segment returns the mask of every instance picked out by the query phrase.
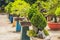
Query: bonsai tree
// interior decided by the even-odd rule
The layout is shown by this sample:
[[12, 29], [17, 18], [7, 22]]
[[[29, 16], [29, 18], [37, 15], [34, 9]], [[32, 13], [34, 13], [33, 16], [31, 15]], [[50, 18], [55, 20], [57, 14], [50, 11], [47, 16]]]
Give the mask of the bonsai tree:
[[[36, 27], [38, 30], [37, 31], [38, 37], [40, 33], [39, 34], [40, 30], [42, 32], [42, 29], [43, 31], [47, 24], [45, 17], [38, 11], [35, 12], [37, 13], [33, 15], [31, 19], [31, 21], [32, 25]], [[41, 38], [45, 38], [43, 36], [43, 33], [42, 33]]]
[[[56, 24], [57, 22], [57, 17], [59, 17], [60, 15], [60, 7], [56, 7], [51, 10], [50, 11], [48, 14], [49, 15], [53, 15], [54, 21]], [[52, 10], [53, 10], [53, 11], [52, 12]]]
[[[49, 25], [50, 29], [57, 30], [55, 29], [59, 30], [60, 28], [60, 24], [58, 23], [60, 20], [58, 18], [59, 14], [60, 16], [59, 11], [60, 13], [59, 8], [60, 10], [59, 5], [59, 1], [58, 0], [54, 1], [54, 0], [53, 1], [51, 0], [52, 2], [51, 6], [48, 12], [50, 12], [46, 14], [50, 15], [54, 15], [52, 17], [53, 21], [49, 22], [48, 23], [48, 27]], [[52, 22], [53, 22], [53, 23], [52, 24]], [[59, 25], [58, 26], [58, 24], [59, 24]], [[55, 25], [55, 26], [54, 27], [54, 25]]]
[[[50, 34], [47, 32], [49, 31], [45, 30], [45, 28], [47, 24], [45, 17], [41, 14], [43, 13], [39, 13], [41, 12], [39, 11], [37, 6], [36, 5], [38, 4], [31, 6], [30, 11], [29, 9], [28, 17], [33, 26], [34, 26], [33, 29], [36, 33], [37, 34], [38, 34], [38, 33], [41, 29], [45, 34], [46, 36]], [[35, 26], [38, 30], [36, 32], [35, 30]], [[31, 34], [32, 34], [33, 33], [29, 33], [31, 32], [29, 30], [28, 34]], [[30, 35], [30, 38], [32, 36]], [[32, 37], [33, 36], [34, 36], [33, 34]], [[28, 35], [28, 36], [29, 36], [29, 35]], [[37, 35], [36, 35], [36, 36], [37, 36]]]
[[19, 0], [15, 0], [15, 1], [12, 5], [14, 6], [11, 7], [12, 13], [18, 15], [27, 17], [28, 12], [30, 8], [30, 5], [24, 1]]
[[47, 23], [45, 18], [44, 17], [41, 13], [37, 12], [36, 15], [35, 13], [31, 19], [31, 23], [36, 27], [39, 29], [41, 28], [42, 30], [46, 27]]

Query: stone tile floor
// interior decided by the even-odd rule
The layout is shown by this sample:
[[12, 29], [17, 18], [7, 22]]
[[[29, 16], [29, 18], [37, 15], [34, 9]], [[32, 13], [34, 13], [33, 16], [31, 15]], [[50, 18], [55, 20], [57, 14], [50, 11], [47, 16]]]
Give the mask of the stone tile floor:
[[0, 15], [0, 40], [20, 40], [20, 33], [13, 32], [17, 29], [14, 28], [16, 27], [12, 28], [12, 24], [10, 24], [9, 19], [8, 21], [7, 15]]

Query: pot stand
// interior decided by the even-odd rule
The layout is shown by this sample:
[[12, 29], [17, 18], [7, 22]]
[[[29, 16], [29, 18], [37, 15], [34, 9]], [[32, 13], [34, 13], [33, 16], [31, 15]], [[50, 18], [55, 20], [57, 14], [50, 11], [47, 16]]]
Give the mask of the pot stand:
[[22, 27], [21, 33], [22, 32], [21, 36], [21, 40], [30, 40], [30, 37], [27, 36], [27, 32], [29, 29], [29, 27], [28, 26]]
[[[31, 26], [31, 24], [29, 22], [21, 22], [21, 25], [22, 25], [22, 30], [21, 31], [22, 34], [21, 34], [21, 40], [30, 40], [30, 37], [27, 36], [27, 31], [29, 30], [29, 26]], [[30, 24], [30, 25], [29, 25]]]
[[16, 22], [16, 32], [20, 32], [21, 30], [21, 26], [18, 20]]
[[19, 17], [17, 17], [16, 19], [15, 17], [16, 25], [16, 32], [20, 32], [21, 30], [21, 25], [19, 21]]
[[14, 16], [10, 15], [10, 22], [13, 23], [13, 17]]

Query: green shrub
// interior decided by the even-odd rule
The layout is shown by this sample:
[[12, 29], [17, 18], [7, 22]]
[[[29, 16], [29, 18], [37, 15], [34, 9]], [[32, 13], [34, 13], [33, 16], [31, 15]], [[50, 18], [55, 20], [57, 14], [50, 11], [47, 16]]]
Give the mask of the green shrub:
[[12, 6], [13, 5], [11, 8], [12, 13], [13, 13], [17, 15], [21, 14], [19, 15], [21, 16], [27, 16], [28, 14], [29, 8], [30, 10], [30, 5], [24, 1], [19, 0], [15, 0], [17, 1], [13, 2]]
[[27, 35], [30, 37], [37, 36], [36, 32], [33, 30], [29, 30], [28, 32], [27, 30]]
[[35, 14], [36, 14], [37, 9], [32, 7], [31, 6], [31, 10], [30, 8], [28, 15], [28, 17], [31, 21], [32, 16]]
[[46, 36], [50, 35], [49, 34], [49, 33], [45, 28], [43, 31]]
[[42, 30], [46, 27], [47, 23], [45, 18], [40, 12], [36, 11], [36, 15], [35, 13], [31, 19], [31, 23], [34, 24], [32, 25], [38, 28], [39, 30], [41, 27]]

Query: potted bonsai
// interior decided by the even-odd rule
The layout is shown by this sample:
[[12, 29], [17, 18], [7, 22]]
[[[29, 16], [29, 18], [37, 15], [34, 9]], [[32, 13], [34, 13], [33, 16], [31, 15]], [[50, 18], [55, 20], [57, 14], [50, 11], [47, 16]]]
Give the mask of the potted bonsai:
[[14, 1], [16, 2], [13, 2], [12, 6], [13, 5], [11, 8], [11, 10], [13, 14], [13, 16], [15, 16], [19, 15], [19, 19], [21, 19], [21, 17], [26, 17], [30, 7], [31, 6], [24, 1], [18, 0]]
[[48, 22], [48, 25], [50, 29], [57, 30], [55, 29], [59, 30], [60, 28], [60, 7], [57, 7], [57, 8], [54, 14], [56, 14], [52, 17], [55, 19], [51, 22]]
[[[30, 13], [28, 13], [28, 17], [29, 19], [30, 20], [33, 26], [34, 26], [33, 29], [34, 31], [36, 32], [37, 35], [35, 35], [35, 36], [37, 36], [37, 38], [39, 37], [39, 38], [43, 38], [40, 34], [40, 37], [39, 36], [38, 34], [39, 34], [39, 31], [41, 31], [41, 32], [43, 31], [44, 32], [43, 30], [44, 30], [47, 24], [46, 19], [44, 17], [37, 9], [37, 8], [33, 8], [29, 11]], [[37, 28], [37, 31], [35, 31], [36, 29], [34, 27], [36, 27]], [[32, 37], [34, 37], [34, 35], [32, 35], [32, 32], [31, 35], [32, 35]], [[28, 35], [30, 38], [31, 36]], [[46, 33], [46, 30], [45, 30], [45, 33]], [[30, 31], [28, 31], [28, 34]], [[48, 34], [48, 32], [47, 33]], [[43, 34], [43, 33], [42, 33]]]

